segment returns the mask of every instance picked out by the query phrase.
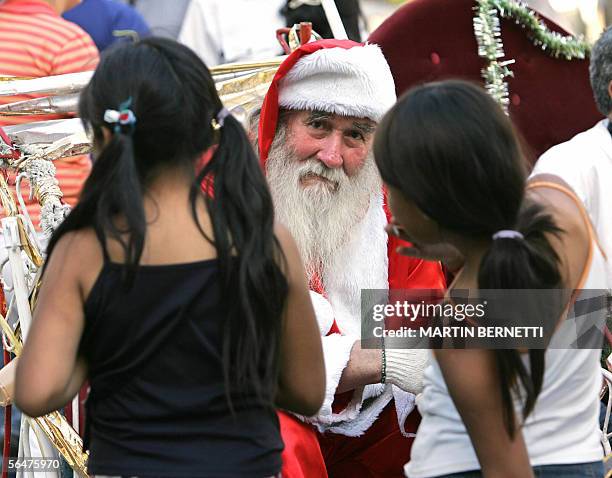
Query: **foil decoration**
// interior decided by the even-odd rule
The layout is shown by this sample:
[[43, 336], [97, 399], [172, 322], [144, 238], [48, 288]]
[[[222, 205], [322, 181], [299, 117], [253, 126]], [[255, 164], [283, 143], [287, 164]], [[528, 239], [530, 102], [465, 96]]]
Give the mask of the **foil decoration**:
[[523, 28], [533, 43], [551, 56], [568, 60], [588, 58], [590, 50], [589, 46], [581, 37], [567, 36], [551, 31], [537, 15], [522, 2], [513, 0], [476, 0], [475, 15], [473, 21], [474, 32], [478, 46], [478, 55], [488, 61], [481, 73], [485, 83], [485, 88], [508, 114], [509, 98], [509, 89], [506, 78], [514, 76], [510, 66], [515, 63], [514, 59], [499, 60], [505, 56], [501, 32], [500, 17], [511, 20]]
[[75, 94], [38, 98], [0, 105], [0, 116], [38, 115], [59, 114], [72, 114], [78, 112], [78, 107], [79, 93]]
[[93, 75], [93, 71], [86, 71], [88, 72], [75, 73], [30, 79], [22, 79], [0, 82], [0, 96], [15, 96], [28, 94], [66, 95], [80, 92], [89, 82]]

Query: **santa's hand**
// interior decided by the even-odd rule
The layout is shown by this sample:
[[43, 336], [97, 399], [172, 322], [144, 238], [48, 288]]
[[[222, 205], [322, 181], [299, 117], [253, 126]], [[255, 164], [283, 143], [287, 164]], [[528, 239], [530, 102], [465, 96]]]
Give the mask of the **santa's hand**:
[[385, 349], [385, 369], [384, 374], [386, 379], [386, 383], [390, 383], [405, 391], [415, 394], [420, 393], [423, 389], [423, 377], [424, 371], [428, 363], [428, 351], [424, 349]]
[[329, 301], [322, 295], [311, 290], [310, 292], [310, 296], [313, 306], [321, 335], [326, 336], [332, 327], [334, 320], [334, 311]]
[[385, 228], [386, 232], [390, 235], [410, 243], [409, 245], [397, 247], [396, 252], [401, 255], [419, 258], [424, 260], [433, 261], [441, 261], [452, 273], [457, 271], [464, 265], [464, 258], [460, 252], [452, 245], [448, 243], [418, 244], [413, 241], [406, 233], [402, 226], [393, 219]]

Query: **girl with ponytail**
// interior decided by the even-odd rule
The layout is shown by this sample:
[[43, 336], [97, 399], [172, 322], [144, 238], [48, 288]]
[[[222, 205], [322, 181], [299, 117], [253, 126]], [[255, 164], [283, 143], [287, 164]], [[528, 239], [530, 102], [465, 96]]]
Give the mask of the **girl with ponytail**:
[[[460, 81], [448, 81], [416, 87], [402, 97], [380, 123], [374, 146], [376, 162], [387, 187], [397, 233], [414, 244], [403, 252], [442, 260], [461, 256], [463, 265], [449, 289], [477, 291], [481, 289], [601, 289], [605, 283], [605, 257], [597, 247], [587, 216], [572, 191], [558, 177], [548, 177], [526, 184], [527, 170], [512, 124], [500, 107], [481, 87]], [[476, 477], [515, 478], [566, 476], [570, 477], [603, 476], [598, 424], [600, 374], [598, 350], [465, 350], [437, 350], [424, 374], [424, 391], [417, 404], [423, 417], [405, 473], [412, 478], [447, 477]], [[561, 323], [565, 315], [542, 317], [542, 323]]]
[[320, 338], [302, 266], [292, 237], [274, 221], [271, 195], [243, 127], [223, 107], [208, 69], [190, 49], [168, 39], [149, 38], [134, 44], [122, 44], [106, 53], [80, 99], [80, 115], [94, 142], [93, 168], [78, 204], [52, 237], [33, 324], [19, 364], [16, 381], [16, 403], [29, 416], [39, 416], [66, 405], [88, 379], [91, 390], [87, 403], [85, 443], [89, 450], [89, 474], [132, 476], [275, 476], [280, 472], [282, 444], [275, 405], [306, 416], [317, 412], [323, 401], [324, 373]]

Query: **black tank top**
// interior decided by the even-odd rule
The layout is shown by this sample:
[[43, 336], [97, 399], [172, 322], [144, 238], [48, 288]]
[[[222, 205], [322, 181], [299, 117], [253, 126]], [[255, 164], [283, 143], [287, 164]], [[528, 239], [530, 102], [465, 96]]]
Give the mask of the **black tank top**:
[[265, 477], [280, 472], [282, 444], [277, 415], [273, 408], [264, 405], [248, 392], [233, 400], [234, 414], [229, 411], [223, 380], [221, 350], [221, 326], [226, 315], [228, 301], [237, 298], [221, 294], [216, 259], [201, 262], [162, 266], [140, 266], [130, 290], [122, 288], [122, 265], [106, 262], [85, 304], [85, 325], [80, 350], [88, 362], [91, 391], [86, 405], [87, 421], [85, 443], [90, 452], [89, 474], [149, 477]]

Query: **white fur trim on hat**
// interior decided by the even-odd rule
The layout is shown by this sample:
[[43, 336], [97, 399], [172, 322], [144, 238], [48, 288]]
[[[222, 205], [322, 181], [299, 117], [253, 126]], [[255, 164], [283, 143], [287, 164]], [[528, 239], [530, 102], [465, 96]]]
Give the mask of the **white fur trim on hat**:
[[352, 116], [379, 121], [386, 112], [396, 101], [395, 85], [389, 66], [379, 47], [373, 43], [348, 49], [340, 48], [331, 48], [319, 50], [300, 59], [281, 81], [279, 87], [279, 106], [295, 110], [318, 110], [346, 116]]

